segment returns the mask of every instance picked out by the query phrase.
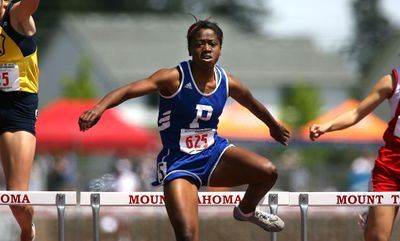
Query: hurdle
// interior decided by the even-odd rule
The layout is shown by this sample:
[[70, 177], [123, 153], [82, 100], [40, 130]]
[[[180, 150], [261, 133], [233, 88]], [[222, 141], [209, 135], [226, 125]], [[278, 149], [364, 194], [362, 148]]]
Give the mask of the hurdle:
[[[165, 206], [163, 192], [80, 192], [80, 206], [92, 206], [93, 226], [93, 241], [100, 241], [100, 227], [99, 229], [100, 209], [101, 206]], [[244, 196], [244, 192], [199, 192], [199, 206], [237, 206]], [[278, 206], [287, 206], [290, 202], [289, 198], [290, 198], [289, 192], [270, 192], [259, 203], [260, 206], [269, 206], [271, 214], [277, 214]], [[276, 241], [277, 237], [276, 233], [271, 233], [271, 240]]]
[[291, 192], [289, 197], [290, 201], [289, 206], [299, 206], [301, 215], [301, 241], [308, 241], [307, 230], [308, 208], [311, 206], [366, 206], [389, 205], [400, 205], [400, 192], [303, 192], [305, 193], [297, 192]]
[[24, 192], [18, 191], [0, 191], [0, 205], [21, 205], [44, 206], [57, 206], [58, 222], [58, 241], [64, 241], [65, 235], [65, 206], [75, 206], [77, 203], [76, 192], [41, 191], [28, 191]]

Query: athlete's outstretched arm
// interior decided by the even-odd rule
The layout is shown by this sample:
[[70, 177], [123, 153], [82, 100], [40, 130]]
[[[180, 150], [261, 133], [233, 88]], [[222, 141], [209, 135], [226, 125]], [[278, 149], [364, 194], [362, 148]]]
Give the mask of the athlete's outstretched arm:
[[333, 131], [340, 130], [347, 128], [357, 123], [370, 113], [380, 104], [387, 98], [392, 94], [394, 87], [394, 78], [390, 75], [386, 75], [379, 80], [375, 85], [372, 90], [360, 103], [357, 107], [349, 111], [343, 113], [339, 115], [333, 119], [325, 123], [321, 124], [313, 124], [310, 128], [310, 139], [314, 141], [324, 133]]
[[39, 5], [40, 0], [22, 0], [14, 4], [14, 10], [15, 14], [17, 14], [19, 18], [27, 18], [33, 14], [37, 9]]
[[15, 3], [10, 10], [10, 12], [11, 26], [19, 33], [26, 36], [31, 36], [36, 33], [36, 26], [34, 20], [32, 16], [37, 9], [39, 4], [39, 0], [22, 0]]
[[108, 109], [116, 106], [129, 99], [135, 98], [141, 96], [143, 96], [158, 90], [162, 93], [173, 92], [175, 86], [179, 85], [179, 74], [178, 69], [175, 68], [171, 69], [162, 69], [156, 72], [149, 77], [145, 79], [138, 80], [113, 90], [107, 94], [95, 105], [91, 109], [84, 112], [79, 118], [78, 123], [81, 131], [86, 131], [98, 122], [103, 113]]
[[279, 123], [276, 120], [265, 106], [256, 99], [254, 97], [248, 88], [241, 83], [237, 78], [231, 75], [227, 75], [229, 76], [229, 92], [230, 96], [234, 99], [240, 104], [245, 107], [253, 114], [259, 119], [265, 123], [269, 127], [271, 138], [272, 136], [275, 140], [284, 145], [287, 145], [288, 139], [290, 138], [290, 134], [288, 130], [283, 126]]

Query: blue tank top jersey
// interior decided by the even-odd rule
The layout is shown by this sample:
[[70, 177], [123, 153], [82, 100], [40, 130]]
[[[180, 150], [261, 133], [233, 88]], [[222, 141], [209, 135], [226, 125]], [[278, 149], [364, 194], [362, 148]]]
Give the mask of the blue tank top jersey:
[[212, 145], [217, 137], [217, 126], [222, 112], [228, 96], [228, 78], [225, 72], [221, 67], [216, 65], [214, 69], [216, 84], [216, 88], [210, 93], [206, 94], [201, 92], [196, 85], [192, 74], [190, 65], [191, 61], [182, 61], [178, 66], [181, 73], [181, 81], [179, 89], [172, 96], [164, 96], [160, 94], [160, 98], [158, 118], [158, 125], [163, 147], [173, 151], [179, 150], [189, 154], [194, 154], [198, 153]]

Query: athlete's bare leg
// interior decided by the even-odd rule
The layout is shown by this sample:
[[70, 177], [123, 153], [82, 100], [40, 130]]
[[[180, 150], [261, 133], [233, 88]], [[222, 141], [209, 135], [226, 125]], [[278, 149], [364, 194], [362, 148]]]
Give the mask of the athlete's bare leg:
[[244, 213], [248, 213], [254, 211], [258, 203], [273, 186], [276, 181], [278, 176], [276, 167], [267, 159], [264, 157], [255, 153], [239, 147], [229, 147], [222, 156], [215, 170], [214, 171], [210, 180], [210, 186], [216, 186], [231, 187], [248, 184], [248, 187], [244, 196], [239, 206]]
[[172, 181], [168, 183], [164, 184], [165, 205], [171, 223], [174, 229], [176, 238], [177, 241], [198, 241], [199, 237], [198, 236], [198, 191], [197, 187], [193, 182], [188, 179], [184, 178], [180, 178]]
[[[28, 132], [24, 131], [18, 131], [13, 133], [9, 132], [3, 133], [0, 137], [0, 153], [6, 180], [7, 190], [14, 191], [29, 191], [29, 182], [34, 156], [36, 144], [36, 140], [35, 136]], [[9, 206], [21, 229], [21, 241], [32, 241], [32, 234], [33, 208], [30, 206]]]
[[364, 232], [365, 241], [388, 241], [391, 235], [393, 226], [398, 210], [398, 206], [372, 206], [369, 208], [368, 217], [365, 233]]

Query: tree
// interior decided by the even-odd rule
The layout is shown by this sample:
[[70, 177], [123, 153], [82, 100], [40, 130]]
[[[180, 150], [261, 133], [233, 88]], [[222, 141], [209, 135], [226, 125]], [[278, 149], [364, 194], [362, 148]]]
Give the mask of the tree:
[[75, 77], [65, 77], [61, 80], [62, 88], [62, 96], [70, 98], [87, 98], [91, 99], [97, 97], [97, 92], [93, 81], [90, 73], [91, 67], [91, 63], [89, 58], [83, 58], [80, 62], [77, 73], [76, 73]]
[[210, 3], [204, 7], [208, 7], [208, 12], [212, 14], [225, 16], [235, 22], [241, 27], [246, 30], [253, 32], [257, 32], [265, 21], [266, 16], [268, 15], [268, 11], [265, 5], [265, 1], [259, 0], [249, 0], [245, 1], [239, 0], [222, 0], [220, 1], [206, 1]]
[[380, 52], [383, 46], [389, 42], [393, 32], [393, 28], [382, 14], [378, 6], [379, 0], [355, 0], [353, 3], [353, 10], [356, 22], [355, 37], [348, 49], [351, 58], [355, 60], [359, 72], [361, 77], [365, 75], [367, 71], [371, 66], [375, 58]]
[[321, 104], [319, 93], [315, 88], [308, 84], [301, 84], [301, 83], [288, 88], [284, 91], [284, 95], [281, 109], [282, 115], [282, 120], [295, 130], [298, 129], [317, 117], [320, 111], [320, 102]]

